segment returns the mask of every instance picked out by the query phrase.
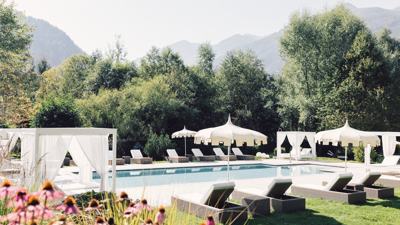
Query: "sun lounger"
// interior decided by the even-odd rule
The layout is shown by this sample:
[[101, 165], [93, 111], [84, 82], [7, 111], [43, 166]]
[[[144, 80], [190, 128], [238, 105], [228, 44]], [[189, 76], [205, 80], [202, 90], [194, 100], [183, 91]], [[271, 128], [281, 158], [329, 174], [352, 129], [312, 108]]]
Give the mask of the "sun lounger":
[[247, 155], [243, 154], [241, 150], [238, 148], [232, 148], [232, 150], [234, 154], [237, 158], [239, 160], [255, 160], [255, 156], [253, 155]]
[[176, 151], [175, 149], [167, 149], [168, 158], [169, 162], [178, 163], [182, 163], [187, 162], [189, 161], [188, 157], [183, 156], [179, 156]]
[[[108, 164], [111, 165], [112, 165], [113, 153], [112, 151], [108, 151]], [[121, 158], [116, 158], [116, 165], [123, 165], [125, 164], [125, 160]]]
[[353, 190], [345, 189], [346, 185], [349, 183], [353, 176], [351, 173], [345, 173], [341, 174], [337, 174], [334, 179], [328, 182], [324, 185], [292, 185], [291, 190], [292, 194], [301, 196], [306, 197], [311, 197], [337, 201], [344, 202], [350, 204], [358, 204], [365, 203], [366, 199], [366, 193], [362, 191], [357, 191]]
[[142, 164], [151, 164], [153, 162], [151, 157], [144, 157], [139, 149], [133, 149], [131, 150], [130, 150], [132, 158], [130, 159], [131, 163]]
[[260, 152], [257, 152], [256, 155], [256, 157], [263, 159], [269, 159], [270, 157], [268, 154]]
[[233, 182], [228, 182], [226, 183], [219, 183], [213, 184], [205, 194], [198, 193], [190, 194], [186, 194], [176, 195], [171, 197], [171, 202], [174, 207], [181, 211], [187, 212], [195, 215], [201, 218], [205, 218], [211, 214], [214, 218], [215, 223], [230, 224], [234, 224], [243, 225], [247, 219], [247, 212], [246, 208], [237, 204], [227, 201], [228, 198], [231, 194], [234, 189], [235, 185]]
[[192, 149], [192, 151], [194, 155], [194, 159], [198, 161], [215, 161], [215, 156], [213, 155], [204, 156], [201, 150], [197, 148], [193, 148], [195, 149]]
[[224, 161], [228, 161], [229, 158], [229, 161], [235, 161], [237, 159], [235, 155], [229, 155], [229, 156], [224, 154], [221, 148], [213, 148], [213, 150], [216, 155], [216, 159], [219, 160]]
[[246, 197], [250, 195], [257, 195], [270, 198], [270, 207], [276, 212], [292, 212], [305, 210], [305, 199], [297, 197], [286, 195], [285, 194], [288, 189], [292, 184], [292, 180], [289, 178], [274, 178], [267, 188], [263, 190], [257, 189], [239, 189], [235, 190], [232, 194], [232, 198], [239, 200]]
[[394, 197], [394, 188], [390, 187], [385, 187], [374, 185], [375, 182], [380, 178], [381, 174], [382, 173], [376, 172], [367, 172], [360, 180], [353, 182], [349, 183], [346, 188], [354, 190], [360, 190], [366, 192], [367, 198], [389, 198]]

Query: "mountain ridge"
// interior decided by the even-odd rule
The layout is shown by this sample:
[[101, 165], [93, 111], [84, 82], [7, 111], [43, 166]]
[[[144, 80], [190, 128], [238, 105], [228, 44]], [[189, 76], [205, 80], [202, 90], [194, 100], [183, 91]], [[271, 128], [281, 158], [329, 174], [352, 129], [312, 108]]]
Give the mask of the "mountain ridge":
[[[222, 61], [227, 52], [235, 50], [251, 50], [263, 61], [266, 71], [273, 74], [276, 74], [280, 72], [284, 63], [279, 52], [279, 40], [283, 32], [283, 27], [280, 31], [264, 36], [257, 36], [249, 34], [235, 34], [213, 45], [212, 46], [216, 55], [215, 66], [218, 66]], [[400, 6], [394, 9], [385, 9], [377, 7], [358, 8], [351, 4], [348, 3], [344, 5], [357, 16], [362, 19], [371, 30], [376, 33], [386, 28], [390, 29], [393, 37], [400, 38]], [[166, 47], [169, 47], [181, 55], [185, 63], [192, 65], [196, 63], [197, 59], [197, 49], [200, 43], [197, 43], [186, 41], [187, 50], [181, 46], [177, 47], [174, 43]], [[236, 43], [232, 43], [232, 39], [236, 41]], [[228, 41], [229, 45], [225, 45]]]

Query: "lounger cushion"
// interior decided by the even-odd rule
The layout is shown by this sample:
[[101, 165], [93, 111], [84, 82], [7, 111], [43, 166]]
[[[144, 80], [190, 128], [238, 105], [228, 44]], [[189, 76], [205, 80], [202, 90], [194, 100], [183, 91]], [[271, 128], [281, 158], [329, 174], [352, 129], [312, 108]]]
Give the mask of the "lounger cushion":
[[211, 186], [206, 193], [200, 202], [203, 204], [218, 208], [222, 208], [224, 204], [233, 191], [235, 187], [235, 183], [233, 182], [226, 182], [222, 183], [216, 183], [212, 185]]
[[272, 181], [268, 186], [265, 193], [264, 192], [263, 196], [267, 196], [271, 197], [278, 198], [284, 195], [287, 190], [292, 184], [292, 179], [288, 178], [276, 178], [272, 180]]
[[179, 157], [175, 149], [167, 149], [167, 153], [169, 157]]
[[214, 153], [218, 156], [225, 156], [225, 155], [221, 148], [213, 148]]
[[360, 184], [362, 184], [367, 187], [371, 186], [378, 180], [381, 175], [381, 173], [377, 172], [370, 172], [366, 173], [364, 177], [360, 180]]
[[204, 156], [200, 149], [196, 148], [192, 149], [192, 151], [195, 157], [196, 156]]
[[143, 156], [140, 150], [138, 149], [134, 149], [130, 150], [132, 158], [134, 158], [138, 159], [139, 158], [143, 158]]
[[353, 174], [351, 173], [339, 173], [341, 174], [337, 174], [335, 178], [330, 180], [325, 186], [324, 189], [330, 191], [339, 191], [343, 190], [346, 186], [351, 180], [353, 176]]
[[239, 148], [232, 148], [233, 153], [236, 155], [243, 155], [243, 154]]

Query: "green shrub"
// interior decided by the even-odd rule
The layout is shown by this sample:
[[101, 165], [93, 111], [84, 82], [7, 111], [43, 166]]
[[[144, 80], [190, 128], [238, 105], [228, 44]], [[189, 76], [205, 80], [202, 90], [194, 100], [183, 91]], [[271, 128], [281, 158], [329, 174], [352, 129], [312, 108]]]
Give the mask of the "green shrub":
[[37, 113], [36, 113], [31, 122], [31, 127], [77, 127], [81, 126], [81, 121], [73, 99], [56, 97], [49, 97], [42, 102]]
[[[361, 144], [360, 146], [351, 148], [353, 149], [354, 156], [354, 160], [358, 162], [364, 162], [364, 148]], [[372, 154], [373, 149], [371, 152]]]
[[144, 147], [144, 152], [155, 160], [160, 160], [164, 159], [166, 149], [175, 147], [168, 135], [166, 134], [157, 135], [156, 133], [152, 132], [151, 131], [147, 141], [147, 142]]
[[377, 153], [377, 151], [373, 150], [371, 150], [371, 155], [370, 153], [371, 161], [371, 162], [376, 163], [381, 163], [383, 160], [383, 156]]

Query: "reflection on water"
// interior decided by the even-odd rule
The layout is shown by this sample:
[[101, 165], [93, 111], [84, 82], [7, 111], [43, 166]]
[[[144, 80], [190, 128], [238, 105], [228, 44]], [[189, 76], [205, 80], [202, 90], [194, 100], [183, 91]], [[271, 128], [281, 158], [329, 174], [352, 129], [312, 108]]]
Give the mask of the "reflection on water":
[[[117, 186], [121, 188], [143, 186], [188, 183], [216, 181], [225, 181], [227, 178], [227, 165], [223, 166], [190, 167], [178, 168], [156, 169], [130, 170], [117, 171]], [[285, 176], [297, 176], [324, 173], [323, 169], [324, 167], [313, 165], [274, 166], [262, 164], [249, 164], [245, 165], [238, 165], [230, 166], [229, 176], [231, 180], [278, 177]], [[94, 173], [94, 179], [99, 181], [99, 176]]]

